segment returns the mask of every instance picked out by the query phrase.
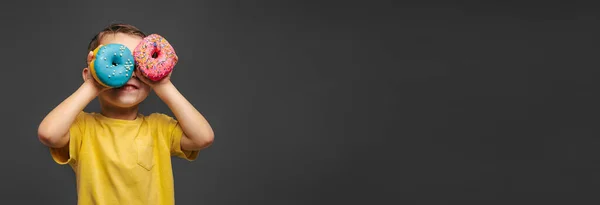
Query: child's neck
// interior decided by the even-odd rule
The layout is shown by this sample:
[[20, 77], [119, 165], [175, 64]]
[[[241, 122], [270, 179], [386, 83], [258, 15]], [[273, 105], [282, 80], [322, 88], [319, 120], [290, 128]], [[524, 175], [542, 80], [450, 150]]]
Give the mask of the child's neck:
[[112, 107], [108, 106], [102, 106], [101, 109], [101, 114], [106, 117], [111, 118], [125, 120], [134, 120], [137, 118], [138, 114], [138, 106], [136, 106], [129, 108]]

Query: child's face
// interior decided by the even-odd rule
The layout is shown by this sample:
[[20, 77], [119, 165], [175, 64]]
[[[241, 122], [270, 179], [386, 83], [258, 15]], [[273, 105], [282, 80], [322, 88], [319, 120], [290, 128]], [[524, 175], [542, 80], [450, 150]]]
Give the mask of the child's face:
[[[148, 95], [150, 91], [150, 87], [137, 78], [134, 73], [126, 85], [120, 88], [115, 88], [107, 90], [99, 94], [99, 99], [108, 105], [111, 106], [123, 108], [129, 108], [137, 105], [143, 101]], [[112, 43], [118, 43], [127, 46], [130, 51], [133, 51], [140, 42], [141, 42], [142, 38], [138, 36], [131, 35], [120, 33], [115, 34], [110, 34], [106, 35], [101, 39], [100, 44], [105, 45]]]

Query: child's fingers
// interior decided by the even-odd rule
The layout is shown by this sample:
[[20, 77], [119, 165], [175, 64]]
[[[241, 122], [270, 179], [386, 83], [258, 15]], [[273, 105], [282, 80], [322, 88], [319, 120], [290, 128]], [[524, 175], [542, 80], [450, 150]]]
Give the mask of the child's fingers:
[[145, 84], [150, 85], [149, 80], [144, 76], [143, 75], [140, 70], [136, 69], [135, 69], [132, 76], [133, 77], [137, 78], [138, 80]]
[[141, 74], [139, 70], [137, 69], [136, 68], [132, 74], [132, 77], [135, 78], [136, 78], [141, 81], [145, 83], [143, 79], [141, 79]]

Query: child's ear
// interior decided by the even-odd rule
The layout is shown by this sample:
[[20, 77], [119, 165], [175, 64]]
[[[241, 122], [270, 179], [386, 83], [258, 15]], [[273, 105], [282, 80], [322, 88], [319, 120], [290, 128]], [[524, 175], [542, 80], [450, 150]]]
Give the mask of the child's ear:
[[90, 69], [89, 68], [91, 62], [94, 58], [93, 51], [89, 51], [87, 57], [87, 65], [88, 67], [84, 68], [82, 72], [82, 77], [84, 81], [91, 77]]
[[82, 77], [85, 82], [89, 77], [91, 77], [89, 68], [84, 68], [82, 72]]

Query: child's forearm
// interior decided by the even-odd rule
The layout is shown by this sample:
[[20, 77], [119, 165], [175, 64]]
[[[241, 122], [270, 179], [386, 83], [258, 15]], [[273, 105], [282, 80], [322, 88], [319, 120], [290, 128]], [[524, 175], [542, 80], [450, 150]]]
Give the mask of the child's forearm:
[[200, 150], [210, 145], [214, 138], [213, 130], [208, 122], [204, 117], [176, 88], [170, 81], [168, 82], [154, 87], [157, 96], [163, 100], [171, 110], [180, 124], [187, 140], [182, 139], [182, 148], [186, 150]]
[[69, 129], [79, 113], [98, 95], [98, 91], [90, 81], [87, 81], [80, 86], [75, 92], [56, 107], [43, 119], [38, 129], [38, 136], [41, 142], [47, 146], [56, 148], [65, 146], [69, 140]]

